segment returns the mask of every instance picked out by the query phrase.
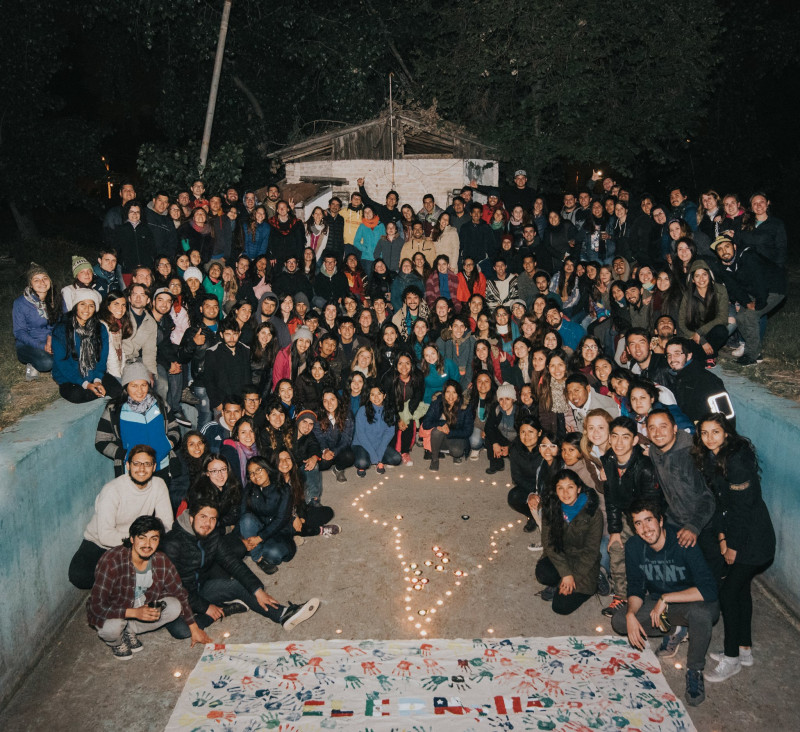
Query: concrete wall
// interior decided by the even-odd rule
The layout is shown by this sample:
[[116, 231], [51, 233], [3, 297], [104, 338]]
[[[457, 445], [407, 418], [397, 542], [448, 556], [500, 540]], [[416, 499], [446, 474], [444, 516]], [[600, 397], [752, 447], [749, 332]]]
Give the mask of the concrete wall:
[[796, 615], [800, 615], [800, 480], [796, 450], [800, 444], [800, 407], [798, 403], [777, 397], [742, 377], [718, 371], [731, 395], [737, 419], [737, 430], [754, 442], [762, 471], [761, 484], [764, 498], [770, 512], [777, 536], [777, 552], [774, 565], [761, 577], [769, 587]]
[[8, 700], [23, 675], [36, 661], [40, 652], [53, 638], [84, 595], [69, 584], [67, 577], [69, 563], [82, 538], [83, 531], [93, 511], [94, 500], [102, 485], [114, 476], [112, 462], [95, 451], [94, 440], [97, 424], [104, 405], [100, 402], [78, 406], [59, 401], [37, 414], [26, 417], [0, 434], [0, 708]]
[[[497, 162], [489, 160], [470, 160], [446, 158], [403, 158], [395, 161], [395, 188], [400, 195], [401, 205], [407, 203], [417, 210], [422, 207], [422, 196], [427, 193], [433, 194], [438, 204], [445, 208], [452, 189], [459, 189], [474, 176], [483, 185], [497, 186], [499, 173]], [[392, 161], [382, 160], [341, 160], [286, 163], [286, 183], [299, 183], [302, 176], [343, 178], [349, 182], [347, 187], [351, 192], [357, 190], [357, 179], [364, 176], [366, 191], [371, 198], [379, 203], [384, 203], [386, 192], [392, 188]]]

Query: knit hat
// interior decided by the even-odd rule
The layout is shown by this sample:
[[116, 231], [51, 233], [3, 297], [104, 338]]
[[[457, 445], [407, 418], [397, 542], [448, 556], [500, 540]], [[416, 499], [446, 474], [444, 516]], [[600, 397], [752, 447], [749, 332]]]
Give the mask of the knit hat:
[[134, 361], [125, 366], [122, 373], [122, 385], [125, 386], [135, 380], [145, 380], [149, 383], [151, 375], [146, 366], [141, 361]]
[[517, 397], [515, 389], [513, 385], [508, 382], [504, 382], [501, 386], [497, 388], [496, 397], [498, 400], [502, 398], [508, 398], [516, 401]]
[[72, 262], [72, 271], [73, 277], [77, 278], [78, 274], [85, 269], [92, 270], [92, 266], [86, 258], [79, 256], [72, 256], [71, 260]]
[[309, 341], [313, 343], [313, 335], [309, 329], [305, 327], [299, 327], [294, 333], [292, 341], [295, 342], [300, 339], [304, 339]]
[[188, 281], [188, 279], [193, 278], [197, 279], [201, 284], [203, 280], [203, 275], [200, 269], [196, 267], [192, 266], [185, 270], [183, 277], [184, 281]]
[[302, 421], [308, 419], [316, 424], [317, 420], [316, 414], [311, 410], [306, 409], [298, 413], [295, 418], [296, 423], [298, 424]]
[[49, 273], [40, 265], [32, 261], [26, 274], [26, 280], [29, 286], [34, 276], [41, 275], [45, 275], [49, 277]]
[[102, 297], [98, 291], [91, 289], [77, 286], [71, 294], [73, 309], [74, 306], [83, 301], [92, 300], [95, 304], [95, 311], [99, 310], [102, 301]]

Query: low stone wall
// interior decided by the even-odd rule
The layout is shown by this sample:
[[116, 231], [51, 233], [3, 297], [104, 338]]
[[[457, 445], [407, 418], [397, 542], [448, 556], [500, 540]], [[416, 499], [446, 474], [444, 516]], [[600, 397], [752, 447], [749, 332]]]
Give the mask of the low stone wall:
[[37, 414], [26, 417], [0, 434], [0, 603], [0, 707], [10, 698], [24, 674], [33, 666], [45, 645], [57, 638], [60, 628], [85, 595], [70, 585], [67, 576], [70, 559], [80, 543], [85, 526], [92, 514], [95, 498], [102, 486], [113, 477], [113, 462], [94, 451], [94, 435], [104, 404], [74, 405], [59, 401]]

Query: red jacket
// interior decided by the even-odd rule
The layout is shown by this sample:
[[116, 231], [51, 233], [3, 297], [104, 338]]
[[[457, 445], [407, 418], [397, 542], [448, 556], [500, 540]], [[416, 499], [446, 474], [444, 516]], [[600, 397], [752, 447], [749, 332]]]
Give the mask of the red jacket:
[[457, 275], [458, 281], [456, 298], [459, 302], [464, 303], [468, 302], [473, 295], [480, 295], [485, 298], [486, 292], [486, 277], [479, 271], [472, 291], [470, 291], [465, 275], [462, 272]]

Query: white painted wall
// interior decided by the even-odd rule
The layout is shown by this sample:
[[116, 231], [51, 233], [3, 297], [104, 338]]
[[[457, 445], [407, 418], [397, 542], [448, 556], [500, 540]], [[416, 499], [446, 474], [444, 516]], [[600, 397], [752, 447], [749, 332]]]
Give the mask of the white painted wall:
[[[431, 193], [442, 208], [447, 207], [452, 189], [460, 189], [474, 175], [482, 185], [498, 185], [498, 165], [496, 161], [472, 159], [404, 158], [395, 161], [395, 188], [400, 196], [400, 204], [408, 203], [416, 210], [421, 208], [423, 195]], [[384, 203], [386, 192], [392, 188], [392, 161], [376, 160], [345, 160], [335, 161], [292, 162], [286, 165], [286, 183], [299, 183], [301, 177], [333, 177], [346, 179], [349, 184], [345, 188], [351, 192], [357, 190], [357, 179], [364, 176], [366, 190], [369, 196], [379, 203]]]

